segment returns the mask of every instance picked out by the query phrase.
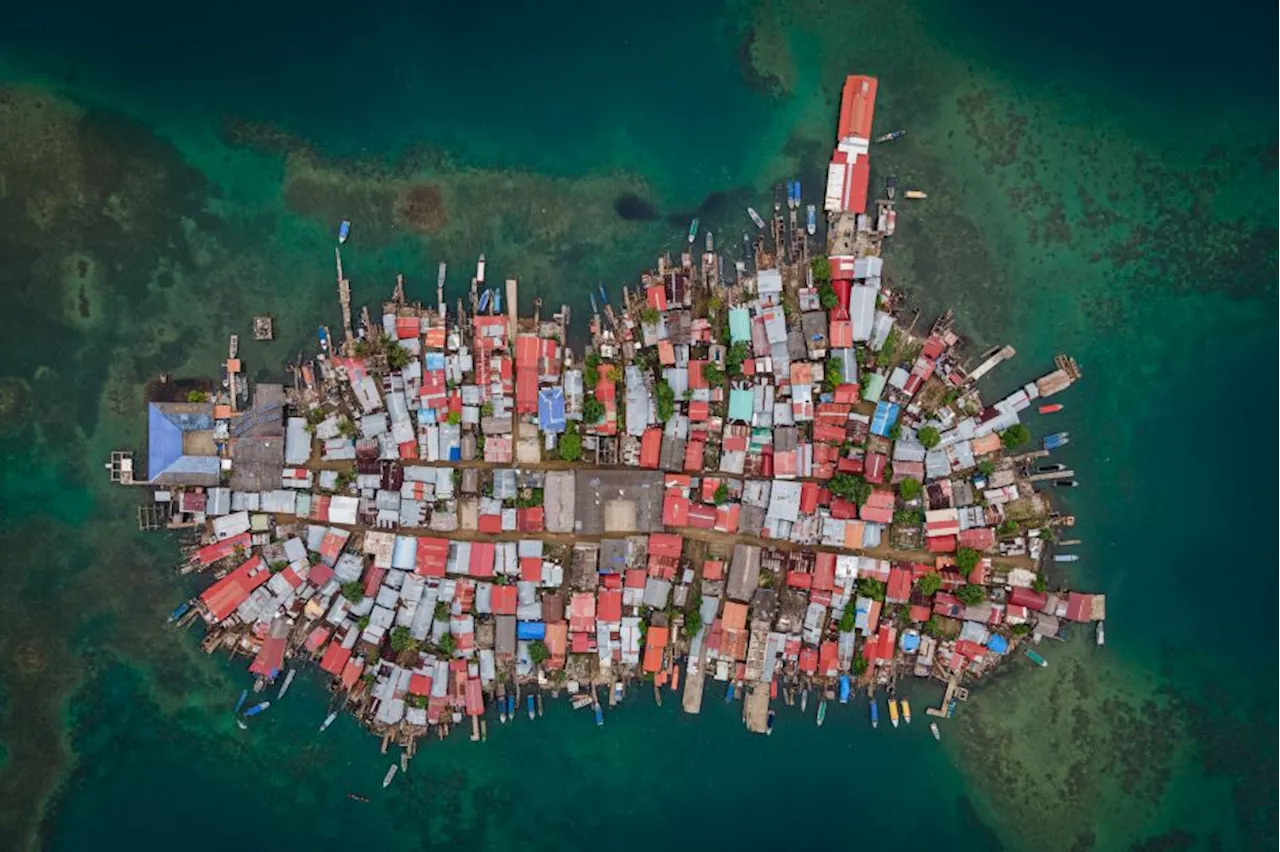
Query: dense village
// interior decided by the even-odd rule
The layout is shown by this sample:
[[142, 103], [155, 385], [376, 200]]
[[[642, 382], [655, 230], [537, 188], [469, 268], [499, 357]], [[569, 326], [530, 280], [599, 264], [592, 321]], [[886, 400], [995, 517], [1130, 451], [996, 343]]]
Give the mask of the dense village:
[[[598, 287], [581, 344], [567, 307], [520, 316], [519, 283], [488, 281], [482, 255], [463, 298], [447, 303], [442, 264], [430, 304], [406, 298], [403, 278], [376, 315], [354, 312], [338, 246], [336, 256], [341, 329], [321, 328], [316, 351], [292, 367], [292, 384], [249, 383], [233, 345], [219, 383], [162, 382], [150, 402], [145, 475], [123, 451], [111, 462], [114, 479], [154, 490], [142, 523], [184, 529], [197, 538], [181, 571], [207, 574], [209, 585], [171, 616], [175, 624], [202, 623], [205, 649], [246, 656], [260, 699], [282, 694], [298, 670], [317, 670], [331, 680], [335, 714], [343, 707], [409, 758], [421, 740], [461, 726], [480, 741], [491, 723], [541, 713], [544, 697], [560, 695], [597, 718], [636, 690], [676, 696], [695, 714], [708, 690], [740, 703], [746, 728], [768, 734], [779, 701], [824, 719], [829, 706], [867, 700], [871, 724], [912, 720], [904, 680], [937, 683], [932, 719], [950, 716], [970, 685], [1012, 657], [1045, 665], [1048, 645], [1076, 623], [1101, 636], [1105, 597], [1057, 589], [1047, 576], [1053, 561], [1066, 562], [1072, 518], [1056, 512], [1047, 495], [1070, 474], [1045, 458], [1068, 439], [1062, 432], [1033, 445], [1027, 423], [1081, 375], [1065, 355], [1011, 395], [983, 400], [979, 380], [1015, 356], [1011, 346], [970, 354], [948, 315], [924, 319], [888, 284], [882, 254], [896, 226], [896, 185], [867, 204], [876, 80], [855, 75], [846, 81], [824, 205], [826, 246], [815, 246], [796, 189], [751, 227], [743, 259], [735, 262], [691, 224], [688, 245], [615, 295]], [[270, 703], [242, 695], [235, 711], [242, 726]], [[265, 317], [254, 333], [271, 336]]]

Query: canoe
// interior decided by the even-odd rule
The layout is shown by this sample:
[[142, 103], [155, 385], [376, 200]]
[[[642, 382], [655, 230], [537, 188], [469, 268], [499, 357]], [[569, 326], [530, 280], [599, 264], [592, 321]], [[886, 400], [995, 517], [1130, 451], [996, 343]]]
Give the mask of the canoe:
[[1064, 404], [1048, 404], [1039, 406], [1038, 410], [1040, 414], [1050, 414], [1059, 412], [1064, 408]]

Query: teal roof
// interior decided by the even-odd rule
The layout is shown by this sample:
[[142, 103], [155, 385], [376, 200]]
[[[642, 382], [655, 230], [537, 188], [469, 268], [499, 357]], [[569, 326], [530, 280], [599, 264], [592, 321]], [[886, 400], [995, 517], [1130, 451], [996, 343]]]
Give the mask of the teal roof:
[[873, 373], [866, 376], [862, 392], [862, 396], [864, 400], [879, 401], [885, 387], [886, 381], [885, 375], [878, 373]]
[[752, 418], [754, 397], [752, 390], [734, 389], [730, 391], [728, 414], [729, 419], [750, 422]]
[[744, 342], [750, 342], [750, 322], [748, 309], [743, 308], [732, 308], [728, 315], [730, 338], [731, 343]]

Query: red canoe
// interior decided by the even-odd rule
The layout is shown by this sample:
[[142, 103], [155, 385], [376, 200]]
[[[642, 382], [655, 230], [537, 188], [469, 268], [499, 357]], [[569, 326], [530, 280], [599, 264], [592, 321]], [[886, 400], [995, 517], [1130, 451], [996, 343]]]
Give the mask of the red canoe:
[[1062, 410], [1064, 406], [1061, 404], [1048, 404], [1040, 406], [1038, 410], [1040, 414], [1051, 414]]

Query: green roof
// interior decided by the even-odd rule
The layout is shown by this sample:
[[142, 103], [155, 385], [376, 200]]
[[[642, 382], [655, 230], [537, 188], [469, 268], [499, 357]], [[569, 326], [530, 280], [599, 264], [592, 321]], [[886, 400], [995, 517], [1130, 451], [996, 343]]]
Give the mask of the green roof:
[[730, 339], [732, 343], [750, 342], [750, 322], [748, 309], [742, 308], [734, 308], [729, 311], [728, 319], [729, 323]]
[[752, 420], [754, 396], [751, 390], [733, 389], [730, 393], [728, 412], [729, 419], [749, 422]]
[[879, 373], [872, 373], [867, 376], [862, 391], [862, 395], [863, 399], [878, 402], [884, 390], [886, 382], [886, 376]]

